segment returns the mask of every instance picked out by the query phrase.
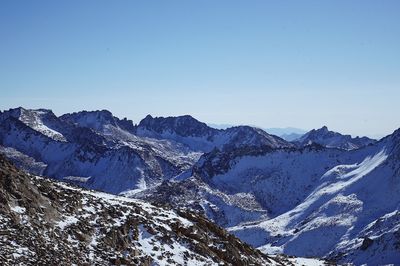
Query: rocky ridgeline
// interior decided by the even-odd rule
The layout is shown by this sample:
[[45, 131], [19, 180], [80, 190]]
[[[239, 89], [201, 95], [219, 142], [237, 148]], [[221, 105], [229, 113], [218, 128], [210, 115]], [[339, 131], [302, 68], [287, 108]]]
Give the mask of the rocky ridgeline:
[[26, 174], [18, 170], [4, 158], [0, 156], [0, 247], [0, 260], [2, 265], [45, 265], [151, 265], [155, 263], [162, 265], [289, 265], [289, 260], [283, 257], [269, 257], [254, 249], [228, 233], [223, 229], [201, 216], [187, 211], [174, 211], [168, 208], [156, 207], [145, 202], [82, 189], [73, 186]]
[[[203, 153], [211, 151], [215, 148], [222, 150], [229, 150], [239, 148], [245, 149], [266, 147], [272, 149], [277, 148], [292, 147], [292, 144], [259, 129], [247, 126], [240, 126], [222, 130], [212, 128], [188, 115], [176, 117], [154, 117], [148, 116], [137, 125], [126, 119], [119, 119], [106, 110], [67, 114], [57, 117], [51, 110], [41, 109], [33, 110], [21, 108], [0, 112], [0, 145], [7, 149], [12, 149], [16, 151], [0, 149], [0, 153], [4, 154], [21, 168], [33, 174], [40, 174], [65, 181], [75, 182], [79, 181], [79, 185], [86, 188], [106, 191], [113, 194], [155, 186], [191, 168]], [[25, 161], [32, 161], [43, 167], [33, 167]]]
[[331, 131], [325, 126], [319, 129], [314, 129], [308, 132], [299, 138], [293, 141], [295, 144], [301, 147], [314, 143], [330, 148], [336, 148], [346, 150], [354, 150], [373, 144], [377, 142], [376, 140], [365, 137], [354, 137], [354, 138], [350, 135], [343, 135], [337, 132]]

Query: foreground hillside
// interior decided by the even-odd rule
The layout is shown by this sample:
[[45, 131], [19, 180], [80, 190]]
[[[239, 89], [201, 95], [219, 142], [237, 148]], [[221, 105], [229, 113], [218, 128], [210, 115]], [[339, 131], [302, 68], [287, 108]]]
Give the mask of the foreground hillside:
[[198, 215], [184, 211], [174, 211], [153, 206], [141, 201], [114, 196], [108, 194], [80, 189], [75, 187], [22, 173], [1, 156], [0, 158], [0, 261], [2, 265], [121, 265], [281, 265], [289, 265], [289, 261], [282, 257], [269, 257], [245, 244], [222, 229]]

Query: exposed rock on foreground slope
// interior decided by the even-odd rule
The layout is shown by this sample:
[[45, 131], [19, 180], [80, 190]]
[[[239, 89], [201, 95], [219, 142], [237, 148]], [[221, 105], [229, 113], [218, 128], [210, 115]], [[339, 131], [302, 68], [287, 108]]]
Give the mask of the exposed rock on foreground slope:
[[153, 206], [144, 202], [81, 189], [42, 178], [28, 175], [19, 171], [0, 155], [0, 261], [2, 265], [42, 265], [46, 264], [57, 265], [184, 265], [232, 265], [287, 265], [291, 263], [284, 257], [269, 257], [245, 244], [219, 227], [202, 217], [185, 211], [174, 211]]

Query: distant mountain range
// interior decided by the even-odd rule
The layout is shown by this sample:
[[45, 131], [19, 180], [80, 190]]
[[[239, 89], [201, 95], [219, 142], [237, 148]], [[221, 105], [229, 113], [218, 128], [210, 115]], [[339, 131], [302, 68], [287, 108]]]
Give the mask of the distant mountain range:
[[[265, 128], [259, 127], [268, 133], [274, 135], [278, 136], [288, 141], [291, 141], [296, 139], [308, 132], [306, 130], [292, 127], [278, 128]], [[208, 126], [218, 129], [226, 129], [231, 127], [235, 126], [231, 124], [223, 124], [207, 123]]]
[[307, 132], [289, 141], [258, 128], [249, 126], [240, 126], [218, 129], [201, 122], [190, 116], [168, 117], [153, 117], [149, 115], [137, 124], [129, 120], [117, 118], [108, 111], [85, 111], [57, 116], [45, 109], [31, 110], [16, 108], [0, 113], [0, 151], [18, 166], [28, 172], [47, 176], [88, 188], [145, 200], [155, 204], [187, 209], [204, 215], [248, 243], [266, 253], [283, 253], [297, 256], [317, 257], [341, 263], [351, 262], [357, 264], [370, 263], [374, 264], [400, 263], [399, 253], [400, 203], [400, 137], [399, 130], [379, 141], [364, 137], [353, 137], [330, 131], [325, 127]]
[[329, 148], [338, 148], [348, 150], [358, 149], [365, 146], [375, 143], [377, 141], [366, 137], [357, 137], [353, 138], [349, 135], [343, 135], [337, 132], [329, 131], [327, 127], [325, 126], [319, 129], [314, 129], [298, 138], [293, 141], [301, 146], [307, 145], [312, 143], [316, 143]]

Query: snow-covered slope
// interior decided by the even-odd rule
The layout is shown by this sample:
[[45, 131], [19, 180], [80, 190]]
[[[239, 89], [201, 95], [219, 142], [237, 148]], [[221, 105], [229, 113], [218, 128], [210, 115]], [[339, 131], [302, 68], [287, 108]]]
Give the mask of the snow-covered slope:
[[343, 135], [337, 132], [329, 131], [327, 127], [325, 126], [319, 129], [314, 129], [308, 132], [299, 138], [294, 140], [295, 143], [301, 146], [308, 145], [312, 143], [316, 143], [326, 147], [333, 148], [337, 148], [349, 150], [357, 149], [374, 143], [377, 141], [366, 137], [357, 137], [353, 138], [349, 135]]
[[[148, 161], [155, 160], [154, 157], [159, 157], [166, 161], [170, 162], [174, 165], [183, 169], [187, 169], [197, 161], [201, 154], [201, 153], [193, 151], [188, 147], [180, 143], [171, 140], [150, 138], [146, 137], [140, 137], [136, 135], [136, 127], [131, 120], [123, 119], [119, 119], [106, 110], [101, 111], [83, 111], [75, 113], [62, 115], [60, 119], [69, 123], [72, 123], [80, 127], [91, 129], [108, 140], [115, 147], [129, 147], [137, 151]], [[153, 156], [153, 160], [149, 158]]]
[[[341, 262], [353, 262], [357, 264], [368, 263], [372, 265], [392, 263], [400, 263], [399, 248], [400, 236], [399, 232], [400, 184], [400, 143], [399, 139], [400, 131], [396, 131], [393, 135], [389, 136], [373, 146], [349, 153], [346, 163], [339, 162], [317, 178], [312, 186], [311, 192], [306, 193], [306, 198], [288, 210], [283, 207], [283, 212], [263, 221], [245, 224], [230, 228], [240, 238], [258, 247], [265, 252], [283, 252], [291, 255], [314, 256], [337, 260]], [[295, 185], [293, 193], [300, 194], [295, 191], [303, 191], [301, 187]]]
[[[301, 150], [293, 149], [284, 149], [276, 150], [268, 148], [262, 149], [234, 149], [227, 151], [220, 151], [216, 150], [203, 156], [192, 169], [177, 177], [175, 181], [170, 181], [171, 188], [167, 190], [168, 184], [155, 188], [156, 191], [146, 191], [136, 196], [150, 199], [154, 195], [161, 195], [165, 193], [169, 200], [159, 196], [153, 200], [166, 200], [173, 205], [180, 206], [190, 203], [191, 208], [196, 205], [198, 209], [222, 226], [233, 226], [244, 222], [255, 221], [275, 216], [292, 208], [303, 201], [317, 184], [320, 176], [341, 161], [355, 160], [347, 156], [342, 158], [344, 151], [333, 149], [328, 149], [318, 146], [310, 146]], [[174, 190], [187, 192], [173, 193]], [[173, 194], [177, 197], [169, 199]]]
[[[378, 263], [400, 263], [395, 254], [399, 252], [397, 222], [397, 217], [400, 205], [400, 129], [391, 135], [374, 144], [352, 151], [333, 148], [327, 148], [314, 144], [301, 149], [235, 149], [228, 151], [214, 151], [203, 156], [193, 168], [172, 181], [154, 189], [152, 193], [159, 195], [158, 199], [169, 202], [173, 206], [187, 206], [203, 213], [221, 225], [227, 227], [240, 238], [266, 252], [283, 252], [289, 255], [319, 257], [348, 262], [366, 263], [370, 261]], [[372, 226], [388, 219], [389, 216], [394, 229], [385, 224]], [[144, 190], [139, 196], [156, 201]], [[366, 241], [374, 244], [362, 244]]]
[[4, 113], [0, 114], [0, 121], [12, 117], [18, 119], [26, 125], [48, 137], [60, 141], [66, 141], [65, 136], [61, 133], [63, 126], [58, 119], [51, 110], [43, 109], [31, 110], [27, 110], [21, 107], [17, 108], [11, 109]]
[[269, 257], [245, 244], [222, 229], [199, 215], [182, 210], [178, 211], [154, 206], [142, 201], [120, 197], [98, 192], [81, 189], [39, 177], [26, 175], [18, 170], [0, 156], [0, 264], [5, 265], [240, 265], [287, 265], [291, 262], [283, 256]]

